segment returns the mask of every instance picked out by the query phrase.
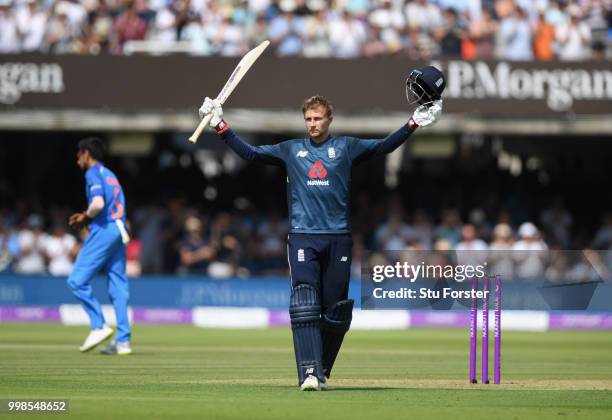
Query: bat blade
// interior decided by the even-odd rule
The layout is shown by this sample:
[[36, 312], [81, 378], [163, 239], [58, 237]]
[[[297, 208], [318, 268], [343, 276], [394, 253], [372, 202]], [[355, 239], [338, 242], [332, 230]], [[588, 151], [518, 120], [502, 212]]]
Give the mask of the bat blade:
[[[267, 47], [270, 43], [270, 41], [266, 40], [246, 54], [240, 61], [230, 76], [222, 89], [216, 99], [222, 104], [226, 101], [236, 87], [251, 67]], [[196, 143], [198, 138], [207, 125], [208, 125], [213, 114], [209, 114], [202, 119], [193, 134], [188, 138], [192, 143]]]

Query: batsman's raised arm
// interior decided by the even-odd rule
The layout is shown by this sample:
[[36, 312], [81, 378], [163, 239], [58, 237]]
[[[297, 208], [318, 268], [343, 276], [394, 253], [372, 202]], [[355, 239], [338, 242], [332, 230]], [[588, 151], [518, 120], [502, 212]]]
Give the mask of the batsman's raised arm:
[[203, 104], [198, 111], [201, 118], [211, 115], [209, 124], [222, 138], [234, 152], [244, 159], [250, 161], [259, 161], [265, 163], [276, 165], [283, 165], [283, 152], [280, 144], [272, 145], [253, 146], [244, 141], [231, 130], [223, 118], [223, 112], [221, 104], [218, 100], [206, 97]]
[[367, 159], [393, 152], [396, 149], [419, 127], [425, 127], [433, 124], [440, 118], [442, 111], [442, 101], [438, 100], [429, 105], [421, 105], [415, 110], [408, 123], [385, 138], [368, 140], [365, 139], [351, 138], [350, 147], [350, 152], [353, 164], [355, 164]]

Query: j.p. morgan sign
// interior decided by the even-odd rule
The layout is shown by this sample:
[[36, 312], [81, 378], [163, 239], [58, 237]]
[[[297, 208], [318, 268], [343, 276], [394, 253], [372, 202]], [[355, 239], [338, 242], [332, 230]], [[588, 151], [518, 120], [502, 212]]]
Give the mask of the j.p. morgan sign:
[[612, 71], [604, 69], [576, 69], [564, 68], [544, 69], [535, 67], [523, 68], [514, 68], [510, 62], [500, 62], [490, 65], [484, 62], [450, 61], [444, 66], [438, 63], [440, 67], [445, 67], [447, 77], [447, 96], [458, 99], [481, 99], [490, 98], [504, 100], [544, 100], [549, 109], [556, 111], [567, 111], [571, 109], [575, 100], [599, 100], [608, 101], [612, 100]]
[[18, 102], [24, 93], [40, 93], [57, 94], [64, 91], [63, 71], [61, 65], [53, 63], [49, 64], [43, 63], [39, 64], [35, 63], [17, 63], [6, 63], [0, 64], [0, 103], [7, 104], [14, 104]]
[[[194, 57], [182, 55], [158, 56], [114, 56], [48, 55], [0, 55], [0, 109], [28, 108], [53, 109], [93, 109], [134, 112], [180, 110], [194, 113], [204, 97], [219, 91], [238, 61], [238, 57]], [[471, 62], [452, 60], [436, 63], [447, 75], [444, 107], [445, 113], [487, 117], [517, 118], [532, 117], [564, 118], [570, 115], [608, 115], [612, 113], [612, 69], [607, 63], [575, 62]], [[316, 93], [323, 94], [331, 99], [339, 113], [369, 115], [410, 111], [404, 93], [404, 84], [410, 69], [423, 65], [400, 56], [353, 59], [349, 60], [329, 59], [279, 58], [267, 52], [250, 71], [228, 104], [232, 109], [297, 110], [304, 99]]]

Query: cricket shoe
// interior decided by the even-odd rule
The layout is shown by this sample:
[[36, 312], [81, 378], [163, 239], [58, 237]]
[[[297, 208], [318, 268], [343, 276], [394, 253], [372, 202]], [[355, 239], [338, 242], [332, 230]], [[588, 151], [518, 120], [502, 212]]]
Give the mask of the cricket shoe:
[[304, 381], [300, 387], [302, 391], [320, 391], [321, 389], [321, 385], [317, 377], [313, 375], [309, 375]]
[[100, 352], [103, 354], [112, 355], [128, 355], [132, 353], [132, 350], [129, 342], [122, 342], [116, 343], [114, 342], [103, 348]]
[[89, 334], [85, 340], [82, 346], [79, 348], [81, 352], [86, 352], [92, 349], [112, 336], [114, 330], [106, 325], [105, 324], [102, 328], [98, 329], [93, 329]]

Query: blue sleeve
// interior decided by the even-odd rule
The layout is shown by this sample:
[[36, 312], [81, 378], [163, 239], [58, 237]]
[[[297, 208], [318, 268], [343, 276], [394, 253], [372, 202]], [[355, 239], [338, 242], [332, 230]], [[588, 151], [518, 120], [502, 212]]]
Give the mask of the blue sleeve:
[[86, 172], [86, 181], [87, 195], [89, 200], [96, 196], [100, 196], [104, 197], [104, 187], [102, 179], [99, 173], [91, 170]]
[[413, 133], [414, 129], [410, 128], [408, 124], [407, 124], [383, 139], [367, 139], [349, 138], [350, 155], [354, 165], [355, 164], [374, 157], [390, 153], [396, 149]]
[[21, 251], [17, 235], [13, 234], [9, 234], [7, 239], [7, 243], [6, 245], [9, 255], [13, 256], [14, 257], [19, 257], [21, 252], [19, 251]]
[[221, 134], [221, 137], [230, 148], [237, 154], [244, 159], [250, 161], [256, 161], [279, 166], [284, 164], [284, 153], [282, 144], [254, 146], [247, 143], [238, 136], [230, 129]]

